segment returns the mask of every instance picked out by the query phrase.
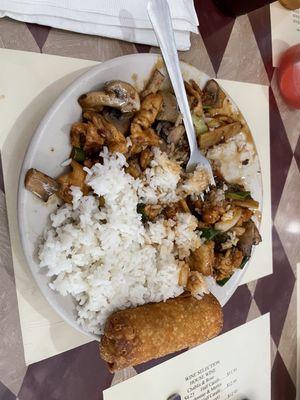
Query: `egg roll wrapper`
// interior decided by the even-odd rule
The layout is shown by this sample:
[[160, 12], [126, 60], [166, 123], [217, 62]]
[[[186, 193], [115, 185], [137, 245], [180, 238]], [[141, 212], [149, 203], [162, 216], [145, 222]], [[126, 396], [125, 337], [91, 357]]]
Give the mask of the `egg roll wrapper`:
[[221, 306], [215, 297], [209, 293], [199, 300], [187, 294], [164, 302], [147, 304], [139, 307], [122, 310], [114, 313], [107, 320], [100, 345], [100, 355], [106, 361], [111, 372], [142, 363], [204, 342], [219, 334], [223, 325], [223, 315]]

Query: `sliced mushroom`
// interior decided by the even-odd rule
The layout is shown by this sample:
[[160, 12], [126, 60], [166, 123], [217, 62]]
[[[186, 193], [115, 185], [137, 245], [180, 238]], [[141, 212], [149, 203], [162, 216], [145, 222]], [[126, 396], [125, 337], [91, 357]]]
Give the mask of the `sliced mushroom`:
[[223, 104], [223, 102], [226, 96], [218, 84], [215, 80], [209, 80], [206, 84], [203, 90], [202, 95], [202, 101], [205, 106], [216, 108], [221, 108]]
[[201, 95], [202, 93], [200, 88], [194, 80], [190, 80], [189, 82], [184, 81], [186, 91], [189, 96], [190, 106], [193, 112], [196, 116], [201, 116], [203, 115], [203, 111]]
[[171, 143], [178, 144], [184, 135], [185, 131], [185, 129], [184, 125], [179, 125], [170, 129], [169, 132], [167, 139], [168, 142]]
[[241, 250], [244, 255], [249, 257], [251, 254], [252, 246], [260, 243], [262, 239], [260, 234], [255, 224], [252, 220], [249, 220], [243, 227], [245, 228], [245, 232], [243, 234], [240, 238], [237, 247]]
[[57, 192], [59, 188], [59, 184], [52, 178], [45, 174], [33, 168], [32, 168], [27, 171], [25, 178], [25, 187], [34, 194], [45, 202], [47, 202], [50, 196]]
[[166, 141], [168, 141], [168, 137], [169, 133], [173, 126], [174, 125], [167, 121], [160, 121], [156, 124], [155, 128], [156, 132]]
[[[237, 208], [232, 211], [231, 209], [228, 213], [223, 214], [222, 219], [219, 221], [215, 223], [214, 228], [219, 231], [224, 232], [225, 232], [232, 228], [236, 225], [240, 218], [242, 214], [241, 208]], [[228, 216], [229, 213], [232, 213], [232, 215]]]
[[174, 123], [176, 122], [178, 118], [179, 112], [178, 106], [176, 98], [174, 94], [168, 91], [160, 91], [159, 93], [162, 95], [163, 99], [162, 106], [161, 110], [157, 116], [157, 120], [168, 121]]
[[110, 81], [105, 84], [103, 91], [95, 91], [84, 94], [79, 97], [78, 101], [81, 106], [84, 110], [89, 110], [102, 111], [103, 106], [107, 106], [119, 109], [123, 112], [134, 112], [140, 110], [140, 101], [139, 94], [133, 86], [126, 82], [117, 80], [115, 81]]
[[165, 76], [157, 69], [155, 69], [147, 84], [146, 88], [144, 90], [141, 94], [141, 95], [142, 100], [144, 98], [148, 95], [152, 93], [153, 94], [157, 93], [157, 91], [159, 91], [165, 79]]
[[138, 93], [136, 89], [129, 83], [118, 80], [113, 80], [106, 83], [104, 87], [105, 92], [115, 96], [116, 99], [119, 99], [120, 103], [120, 110], [123, 112], [137, 112], [140, 108], [140, 98]]
[[242, 127], [241, 123], [239, 122], [235, 122], [230, 124], [217, 128], [212, 131], [199, 135], [198, 136], [198, 142], [201, 149], [207, 149], [210, 147], [219, 143], [223, 140], [226, 140], [234, 136], [239, 133]]
[[122, 134], [126, 134], [129, 130], [132, 118], [133, 118], [133, 113], [123, 113], [119, 110], [114, 108], [106, 107], [103, 110], [102, 114], [107, 121], [115, 126]]

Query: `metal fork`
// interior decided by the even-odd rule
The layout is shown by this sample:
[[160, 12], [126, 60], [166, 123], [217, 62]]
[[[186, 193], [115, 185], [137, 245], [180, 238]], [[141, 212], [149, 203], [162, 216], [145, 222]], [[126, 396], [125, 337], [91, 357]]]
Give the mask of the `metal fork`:
[[169, 6], [167, 0], [149, 0], [147, 7], [148, 14], [158, 41], [164, 60], [176, 97], [180, 110], [182, 114], [188, 140], [190, 151], [190, 157], [186, 167], [187, 171], [192, 171], [197, 165], [201, 164], [208, 171], [210, 178], [210, 183], [215, 186], [215, 183], [211, 166], [209, 162], [199, 150], [191, 114], [182, 76], [177, 51]]

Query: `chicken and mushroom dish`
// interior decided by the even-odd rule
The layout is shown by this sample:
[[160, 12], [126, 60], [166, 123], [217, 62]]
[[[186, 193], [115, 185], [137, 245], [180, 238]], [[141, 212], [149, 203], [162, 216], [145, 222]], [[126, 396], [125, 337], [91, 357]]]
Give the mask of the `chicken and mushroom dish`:
[[[82, 109], [81, 120], [73, 124], [70, 130], [70, 143], [72, 147], [65, 171], [60, 177], [51, 177], [33, 168], [26, 173], [25, 186], [46, 203], [53, 194], [60, 199], [59, 207], [50, 217], [51, 226], [46, 227], [38, 252], [40, 267], [47, 269], [51, 288], [64, 295], [70, 294], [75, 300], [79, 323], [89, 332], [103, 334], [106, 320], [118, 310], [140, 308], [149, 303], [165, 304], [172, 310], [175, 303], [167, 303], [167, 299], [179, 299], [187, 294], [193, 299], [211, 302], [205, 277], [213, 277], [220, 286], [224, 285], [236, 270], [243, 268], [251, 256], [252, 248], [262, 240], [257, 227], [259, 219], [259, 203], [252, 195], [250, 177], [260, 171], [255, 148], [247, 125], [241, 114], [215, 80], [208, 80], [203, 89], [193, 80], [186, 81], [185, 85], [199, 147], [210, 161], [213, 169], [216, 185], [210, 186], [208, 172], [199, 165], [192, 173], [185, 169], [190, 154], [184, 126], [174, 93], [167, 84], [166, 76], [156, 68], [144, 89], [140, 93], [130, 83], [117, 80], [107, 82], [98, 90], [83, 94], [77, 99]], [[105, 348], [102, 356], [110, 362]]]

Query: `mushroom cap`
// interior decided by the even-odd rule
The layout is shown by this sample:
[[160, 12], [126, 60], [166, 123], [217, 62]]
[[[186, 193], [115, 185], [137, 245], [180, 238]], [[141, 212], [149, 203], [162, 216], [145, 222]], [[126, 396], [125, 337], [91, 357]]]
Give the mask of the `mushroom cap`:
[[178, 105], [177, 102], [176, 98], [174, 94], [168, 91], [162, 91], [158, 92], [163, 96], [163, 101], [162, 108], [157, 117], [158, 120], [168, 121], [174, 123], [175, 123], [178, 117], [179, 113]]
[[123, 112], [134, 112], [140, 110], [140, 98], [138, 93], [136, 89], [129, 83], [118, 80], [113, 80], [105, 83], [104, 90], [106, 93], [114, 95], [122, 104], [119, 109]]
[[123, 113], [118, 109], [109, 107], [105, 107], [102, 113], [105, 119], [109, 122], [113, 124], [122, 134], [126, 134], [129, 130], [132, 118], [133, 118], [133, 113]]
[[83, 110], [89, 110], [102, 111], [103, 106], [107, 106], [119, 109], [122, 112], [134, 112], [140, 110], [140, 99], [139, 95], [137, 91], [133, 86], [128, 83], [121, 81], [110, 81], [105, 83], [104, 90], [100, 91], [94, 91], [84, 94], [79, 97], [78, 101]]

